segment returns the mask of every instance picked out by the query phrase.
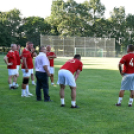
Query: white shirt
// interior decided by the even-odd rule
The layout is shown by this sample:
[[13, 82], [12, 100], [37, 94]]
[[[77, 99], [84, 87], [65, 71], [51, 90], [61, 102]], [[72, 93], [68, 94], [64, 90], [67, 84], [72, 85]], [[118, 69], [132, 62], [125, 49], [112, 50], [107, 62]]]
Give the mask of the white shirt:
[[50, 64], [48, 58], [47, 58], [45, 53], [41, 52], [39, 54], [35, 59], [35, 70], [41, 72], [46, 72], [43, 67], [43, 66], [47, 65], [48, 66], [48, 70], [50, 70]]

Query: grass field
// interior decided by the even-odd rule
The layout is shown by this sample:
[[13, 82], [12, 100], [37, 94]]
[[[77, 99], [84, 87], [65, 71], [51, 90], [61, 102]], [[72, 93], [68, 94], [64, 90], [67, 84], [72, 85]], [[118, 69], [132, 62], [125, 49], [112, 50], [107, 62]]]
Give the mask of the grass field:
[[[16, 90], [8, 90], [7, 77], [8, 79], [6, 66], [3, 61], [3, 56], [0, 56], [0, 134], [134, 134], [134, 107], [128, 107], [129, 92], [126, 92], [121, 107], [116, 107], [115, 104], [117, 101], [120, 87], [121, 77], [117, 69], [117, 65], [119, 61], [119, 58], [83, 58], [82, 61], [84, 64], [84, 68], [79, 77], [77, 81], [77, 103], [80, 108], [78, 109], [71, 109], [70, 106], [71, 104], [70, 91], [69, 87], [66, 87], [65, 92], [65, 97], [66, 107], [60, 107], [59, 87], [52, 87], [50, 84], [50, 95], [53, 102], [48, 103], [43, 101], [39, 102], [36, 101], [35, 92], [35, 86], [31, 85], [31, 80], [30, 83], [30, 90], [35, 96], [28, 98], [21, 98], [21, 87]], [[57, 80], [57, 75], [59, 67], [64, 64], [64, 62], [69, 58], [57, 58], [55, 61], [55, 83]], [[20, 69], [20, 76], [18, 82], [21, 85], [22, 78], [22, 74]]]

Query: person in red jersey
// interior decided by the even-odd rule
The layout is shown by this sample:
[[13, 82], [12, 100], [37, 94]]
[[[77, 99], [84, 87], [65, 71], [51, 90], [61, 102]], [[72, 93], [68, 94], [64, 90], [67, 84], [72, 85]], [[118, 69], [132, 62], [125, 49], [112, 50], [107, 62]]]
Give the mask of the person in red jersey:
[[[16, 58], [17, 65], [16, 70], [16, 74], [18, 75], [14, 76], [16, 78], [14, 78], [17, 83], [17, 78], [19, 77], [19, 73], [20, 59], [19, 51], [20, 49], [20, 45], [16, 45], [15, 43], [16, 46], [16, 50], [14, 51]], [[16, 87], [20, 87], [19, 86], [16, 82]]]
[[46, 52], [47, 50], [46, 54], [49, 60], [50, 64], [50, 71], [51, 77], [50, 75], [51, 85], [54, 85], [54, 58], [56, 58], [56, 54], [53, 52], [51, 52], [51, 47], [49, 44], [46, 48]]
[[[31, 71], [31, 75], [32, 85], [36, 85], [36, 83], [34, 81], [34, 71], [32, 67]], [[37, 56], [37, 52], [36, 54], [34, 47], [31, 51], [32, 58], [33, 58]]]
[[[81, 61], [79, 60], [81, 60], [81, 56], [78, 54], [76, 54], [73, 59], [68, 60], [60, 69], [58, 73], [58, 80], [57, 84], [61, 85], [60, 86], [60, 93], [61, 103], [61, 107], [64, 107], [65, 106], [64, 97], [64, 93], [65, 85], [69, 85], [71, 90], [71, 100], [72, 98], [71, 104], [71, 108], [78, 108], [78, 106], [76, 104], [76, 82], [75, 82], [77, 79], [79, 75], [82, 70], [83, 65]], [[75, 77], [74, 75], [75, 72]]]
[[28, 86], [29, 82], [29, 78], [31, 75], [31, 69], [33, 69], [33, 64], [31, 52], [31, 49], [33, 49], [33, 43], [29, 41], [26, 43], [26, 46], [22, 52], [22, 56], [21, 54], [22, 60], [22, 66], [21, 66], [23, 74], [23, 79], [22, 88], [22, 92], [21, 96], [24, 97], [33, 96], [29, 91], [29, 84]]
[[[14, 52], [16, 49], [16, 45], [15, 44], [11, 44], [11, 49], [4, 58], [5, 63], [7, 64], [8, 72], [9, 77], [8, 78], [9, 88], [12, 89], [18, 88], [14, 85], [16, 84], [16, 80], [14, 76], [16, 76], [17, 75], [16, 70], [17, 63], [16, 60], [15, 52]], [[13, 79], [13, 84], [12, 81], [12, 77]]]
[[[130, 90], [130, 96], [128, 104], [129, 107], [131, 107], [133, 102], [134, 94], [134, 55], [133, 50], [134, 52], [134, 46], [132, 45], [128, 45], [127, 48], [127, 53], [129, 54], [124, 55], [121, 59], [119, 63], [119, 70], [122, 77], [121, 88], [119, 94], [119, 98], [117, 103], [116, 106], [121, 106], [121, 102], [123, 98], [125, 90]], [[124, 65], [124, 70], [122, 70], [122, 65]]]

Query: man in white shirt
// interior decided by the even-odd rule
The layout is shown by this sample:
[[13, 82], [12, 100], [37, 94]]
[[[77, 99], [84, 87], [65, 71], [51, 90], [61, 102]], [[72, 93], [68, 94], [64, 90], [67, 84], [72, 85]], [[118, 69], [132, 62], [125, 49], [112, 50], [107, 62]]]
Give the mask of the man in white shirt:
[[46, 50], [44, 46], [41, 46], [39, 51], [39, 55], [35, 58], [35, 64], [36, 76], [37, 82], [36, 87], [36, 91], [37, 101], [41, 101], [41, 89], [43, 88], [44, 97], [44, 101], [46, 102], [50, 102], [51, 100], [50, 101], [49, 90], [48, 81], [48, 77], [52, 76], [51, 75], [49, 71], [49, 69], [50, 67], [48, 58], [46, 56]]

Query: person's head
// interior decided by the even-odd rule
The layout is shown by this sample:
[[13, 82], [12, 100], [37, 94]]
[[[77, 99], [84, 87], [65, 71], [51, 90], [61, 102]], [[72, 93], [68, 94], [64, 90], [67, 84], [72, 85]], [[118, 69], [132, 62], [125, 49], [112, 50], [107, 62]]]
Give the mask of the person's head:
[[74, 56], [74, 60], [75, 59], [81, 60], [81, 55], [77, 54]]
[[132, 52], [134, 51], [134, 46], [131, 44], [127, 46], [127, 53]]
[[46, 51], [50, 52], [51, 50], [51, 46], [49, 45], [46, 46]]
[[40, 46], [39, 51], [40, 52], [42, 52], [46, 53], [46, 49], [45, 46]]
[[15, 44], [11, 44], [11, 50], [14, 51], [17, 49], [17, 45]]
[[20, 49], [20, 45], [18, 43], [17, 48], [18, 52]]
[[33, 50], [33, 43], [29, 41], [27, 42], [26, 43], [26, 47], [30, 52], [32, 48]]

